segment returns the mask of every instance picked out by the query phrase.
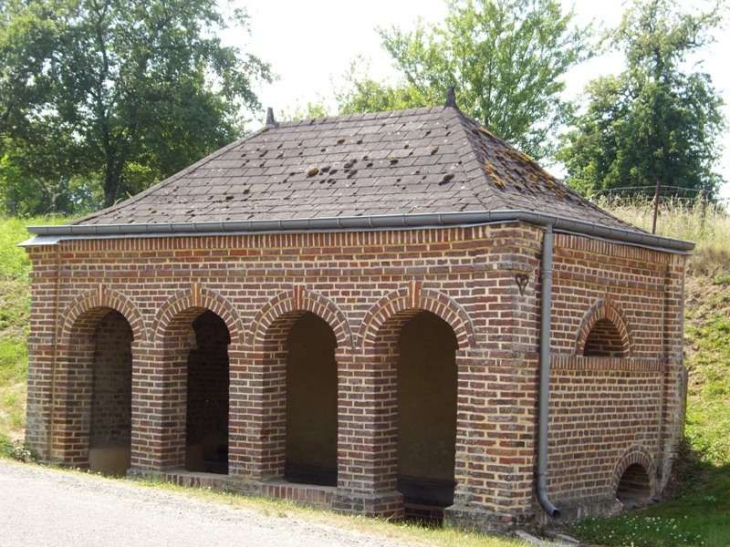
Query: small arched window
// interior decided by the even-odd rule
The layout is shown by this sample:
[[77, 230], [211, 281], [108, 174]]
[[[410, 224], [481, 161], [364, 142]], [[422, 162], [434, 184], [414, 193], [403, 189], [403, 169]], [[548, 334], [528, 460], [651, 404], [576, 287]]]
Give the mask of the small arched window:
[[606, 318], [602, 318], [596, 322], [586, 338], [583, 355], [588, 356], [623, 357], [628, 354], [628, 346], [627, 341], [621, 334], [619, 330], [611, 320]]

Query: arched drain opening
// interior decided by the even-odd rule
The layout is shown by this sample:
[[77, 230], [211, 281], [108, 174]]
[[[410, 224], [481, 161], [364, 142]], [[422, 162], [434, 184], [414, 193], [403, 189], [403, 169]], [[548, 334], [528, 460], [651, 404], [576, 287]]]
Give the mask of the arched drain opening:
[[624, 472], [622, 476], [617, 489], [616, 498], [623, 504], [625, 509], [630, 509], [645, 506], [650, 502], [651, 496], [651, 488], [649, 476], [647, 472], [643, 466], [639, 464], [631, 464]]

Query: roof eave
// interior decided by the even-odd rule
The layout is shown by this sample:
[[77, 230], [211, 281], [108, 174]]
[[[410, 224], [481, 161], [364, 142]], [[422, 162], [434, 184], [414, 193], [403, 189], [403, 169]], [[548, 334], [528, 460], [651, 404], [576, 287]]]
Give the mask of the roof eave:
[[625, 229], [609, 227], [583, 221], [528, 211], [503, 210], [487, 212], [434, 213], [293, 219], [188, 223], [110, 224], [87, 224], [43, 226], [32, 226], [27, 228], [35, 237], [21, 244], [23, 246], [52, 245], [61, 240], [144, 237], [263, 233], [360, 230], [412, 229], [451, 226], [465, 226], [514, 221], [519, 221], [544, 226], [551, 225], [555, 230], [602, 238], [623, 243], [682, 253], [690, 252], [694, 247], [694, 243]]

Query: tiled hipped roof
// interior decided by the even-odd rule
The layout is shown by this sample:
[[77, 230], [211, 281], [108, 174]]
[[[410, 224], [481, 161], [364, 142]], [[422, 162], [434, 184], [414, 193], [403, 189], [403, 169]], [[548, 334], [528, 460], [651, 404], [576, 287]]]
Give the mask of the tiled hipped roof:
[[529, 211], [637, 232], [642, 231], [617, 219], [593, 205], [546, 172], [529, 157], [515, 149], [454, 108], [445, 106], [370, 114], [335, 117], [269, 126], [216, 152], [187, 169], [132, 198], [80, 220], [76, 224], [146, 224], [278, 220], [437, 213], [511, 211]]

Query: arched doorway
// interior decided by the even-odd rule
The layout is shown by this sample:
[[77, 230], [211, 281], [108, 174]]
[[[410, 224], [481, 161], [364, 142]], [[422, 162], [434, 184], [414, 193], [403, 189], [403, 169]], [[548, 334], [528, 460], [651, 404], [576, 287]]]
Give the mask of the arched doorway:
[[63, 460], [103, 474], [122, 475], [129, 469], [131, 452], [132, 349], [133, 331], [128, 321], [120, 312], [107, 307], [95, 307], [78, 316], [71, 328], [67, 357], [62, 364], [68, 396], [64, 406], [65, 415], [58, 433], [70, 455]]
[[335, 486], [337, 482], [337, 367], [335, 358], [336, 338], [330, 326], [315, 314], [306, 312], [296, 319], [291, 326], [286, 341], [286, 409], [285, 478], [292, 482]]
[[229, 332], [224, 321], [212, 311], [203, 311], [192, 322], [195, 344], [189, 351], [187, 361], [186, 443], [186, 470], [225, 474], [228, 473], [229, 374], [229, 364], [228, 347], [231, 341]]
[[440, 521], [443, 515], [443, 509], [453, 503], [456, 430], [457, 374], [455, 355], [458, 343], [451, 326], [433, 313], [422, 311], [416, 313], [403, 324], [398, 337], [397, 382], [398, 399], [397, 488], [404, 496], [407, 517], [430, 521]]

